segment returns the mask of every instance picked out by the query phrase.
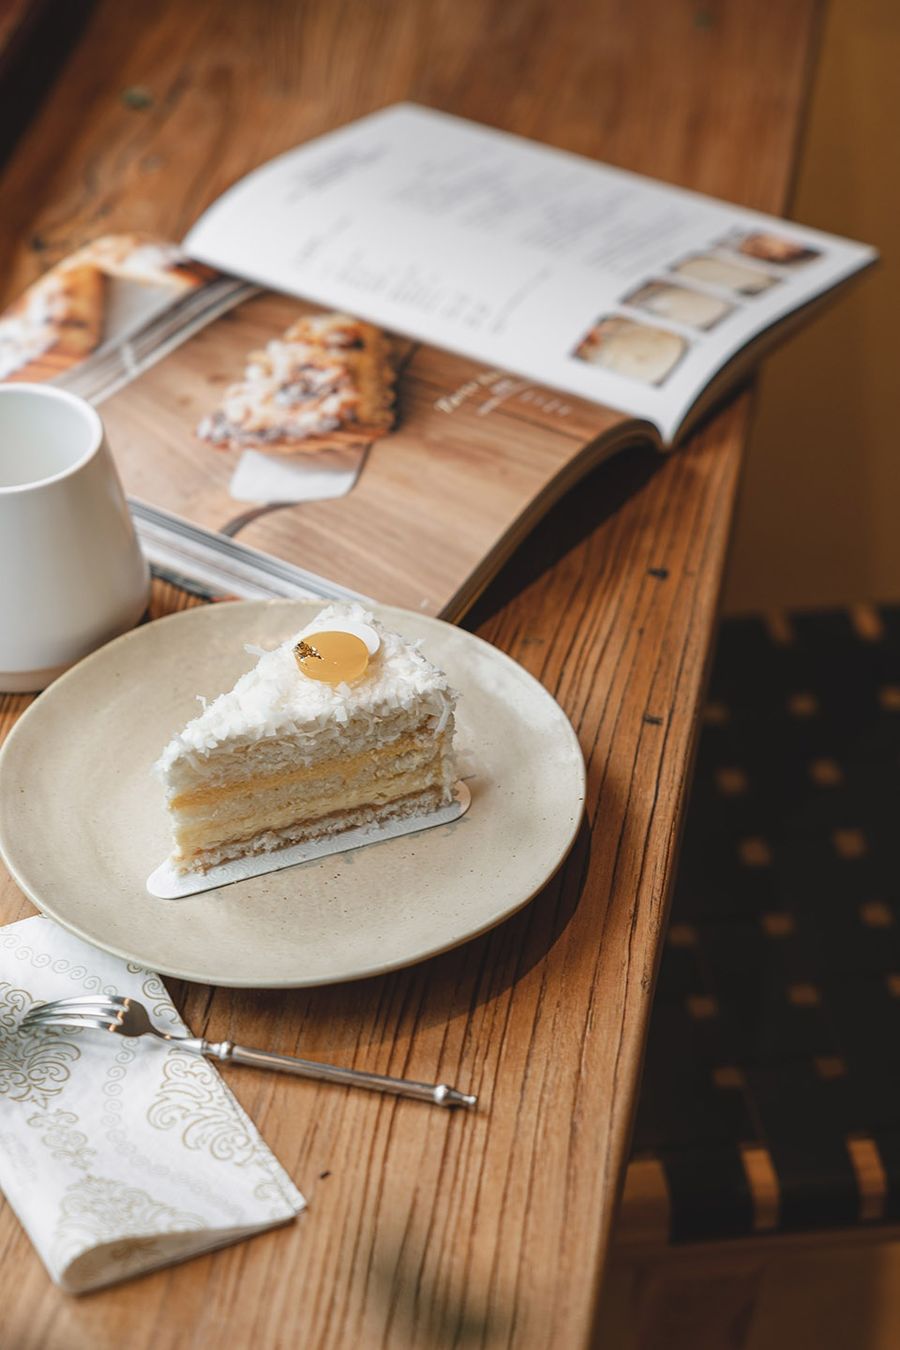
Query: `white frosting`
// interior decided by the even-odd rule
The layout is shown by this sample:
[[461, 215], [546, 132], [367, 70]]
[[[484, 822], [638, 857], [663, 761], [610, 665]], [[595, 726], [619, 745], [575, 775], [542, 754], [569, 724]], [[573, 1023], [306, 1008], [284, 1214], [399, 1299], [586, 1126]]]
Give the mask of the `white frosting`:
[[[422, 717], [433, 717], [435, 730], [445, 727], [456, 699], [444, 675], [423, 656], [417, 646], [380, 625], [359, 603], [328, 605], [308, 624], [272, 651], [262, 653], [255, 667], [239, 679], [231, 691], [219, 696], [169, 742], [156, 767], [164, 776], [180, 758], [207, 757], [220, 748], [232, 749], [267, 738], [289, 735], [312, 738], [337, 736], [350, 719], [369, 721], [373, 738], [377, 738], [377, 722], [401, 710], [419, 709]], [[372, 659], [364, 676], [352, 685], [342, 684], [335, 686], [305, 678], [299, 670], [292, 649], [303, 634], [339, 626], [347, 622], [372, 626], [381, 639], [380, 650]]]

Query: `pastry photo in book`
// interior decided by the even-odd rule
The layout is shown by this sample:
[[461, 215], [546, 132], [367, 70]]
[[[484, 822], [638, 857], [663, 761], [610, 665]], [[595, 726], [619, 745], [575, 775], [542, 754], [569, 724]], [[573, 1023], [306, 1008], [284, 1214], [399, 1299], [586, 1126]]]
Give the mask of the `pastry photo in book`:
[[394, 369], [388, 337], [373, 325], [339, 314], [320, 314], [299, 319], [282, 334], [270, 339], [263, 349], [249, 353], [242, 379], [224, 389], [219, 406], [199, 422], [196, 435], [219, 447], [260, 449], [269, 454], [313, 453], [338, 446], [362, 447], [391, 430], [394, 420]]
[[[458, 617], [541, 514], [596, 463], [632, 442], [668, 449], [784, 331], [876, 258], [870, 248], [413, 105], [397, 105], [302, 145], [241, 179], [207, 210], [181, 244], [132, 233], [104, 236], [56, 263], [0, 316], [0, 379], [50, 379], [100, 405], [126, 491], [156, 528], [202, 538], [222, 555], [241, 546], [244, 572], [269, 558], [348, 593]], [[225, 593], [263, 593], [229, 583]]]
[[[324, 595], [338, 588], [432, 612], [461, 613], [534, 515], [536, 503], [585, 456], [602, 459], [625, 438], [652, 438], [654, 429], [588, 402], [398, 334], [348, 313], [315, 306], [294, 297], [245, 285], [206, 267], [189, 288], [186, 257], [159, 240], [157, 256], [180, 261], [177, 290], [164, 271], [140, 282], [154, 315], [136, 332], [113, 277], [98, 274], [99, 303], [83, 357], [62, 370], [49, 357], [57, 336], [46, 334], [44, 352], [10, 346], [6, 378], [51, 378], [98, 403], [126, 492], [140, 506], [139, 533], [146, 510], [161, 511], [217, 539], [220, 550], [238, 544], [322, 580]], [[0, 330], [48, 284], [41, 278], [0, 322]], [[207, 576], [187, 558], [174, 568], [185, 579]], [[222, 594], [265, 594], [231, 579]], [[45, 276], [71, 275], [65, 261]]]
[[121, 341], [144, 325], [151, 317], [170, 308], [174, 299], [214, 278], [213, 270], [193, 262], [179, 246], [139, 234], [106, 235], [89, 243], [50, 268], [0, 316], [0, 379], [37, 382], [54, 378], [84, 362], [111, 336]]

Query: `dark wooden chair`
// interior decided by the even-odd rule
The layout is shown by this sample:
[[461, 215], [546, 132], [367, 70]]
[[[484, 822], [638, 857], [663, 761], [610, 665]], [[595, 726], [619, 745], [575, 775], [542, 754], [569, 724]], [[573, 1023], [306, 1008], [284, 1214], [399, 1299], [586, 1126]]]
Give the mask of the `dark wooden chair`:
[[621, 1241], [684, 1243], [887, 1224], [900, 1219], [900, 608], [861, 606], [846, 610], [727, 620], [722, 624], [649, 1040], [643, 1087], [621, 1218]]

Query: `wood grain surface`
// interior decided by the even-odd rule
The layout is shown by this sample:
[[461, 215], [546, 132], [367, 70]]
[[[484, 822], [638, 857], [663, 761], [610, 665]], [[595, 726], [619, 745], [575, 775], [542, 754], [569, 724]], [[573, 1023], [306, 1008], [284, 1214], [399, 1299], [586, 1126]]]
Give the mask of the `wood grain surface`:
[[[311, 1204], [292, 1226], [78, 1301], [56, 1292], [10, 1211], [0, 1213], [0, 1342], [8, 1348], [183, 1347], [579, 1347], [591, 1344], [596, 1298], [619, 1192], [750, 403], [744, 394], [668, 460], [637, 449], [606, 463], [554, 509], [479, 602], [468, 622], [530, 669], [557, 696], [575, 724], [589, 764], [588, 821], [569, 860], [545, 892], [510, 923], [452, 954], [381, 980], [306, 992], [253, 994], [192, 986], [173, 990], [193, 1030], [393, 1073], [450, 1080], [482, 1094], [479, 1113], [466, 1119], [417, 1105], [235, 1069], [228, 1080]], [[770, 211], [785, 205], [817, 16], [812, 0], [761, 7], [744, 0], [694, 4], [482, 0], [274, 3], [154, 0], [138, 7], [104, 0], [55, 89], [1, 177], [0, 262], [10, 297], [55, 258], [102, 229], [143, 228], [176, 235], [236, 176], [294, 142], [398, 98], [409, 97]], [[0, 884], [0, 917], [7, 923], [32, 911], [6, 878]], [[174, 591], [157, 588], [156, 613], [190, 602]], [[4, 698], [1, 726], [10, 726], [27, 700]]]

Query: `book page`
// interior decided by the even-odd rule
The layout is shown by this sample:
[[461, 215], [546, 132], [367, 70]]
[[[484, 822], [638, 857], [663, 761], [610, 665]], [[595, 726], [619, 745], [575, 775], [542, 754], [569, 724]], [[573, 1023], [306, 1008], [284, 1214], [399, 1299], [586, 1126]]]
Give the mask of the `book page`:
[[311, 300], [654, 423], [670, 443], [691, 406], [718, 371], [759, 333], [871, 262], [876, 254], [867, 247], [651, 180], [428, 109], [399, 104], [293, 150], [242, 179], [205, 213], [184, 242], [190, 256], [228, 272]]
[[660, 448], [654, 425], [469, 358], [247, 283], [193, 262], [172, 243], [130, 233], [100, 236], [50, 268], [0, 315], [0, 381], [48, 381], [101, 407], [112, 453], [126, 490], [140, 542], [156, 574], [201, 596], [367, 598], [458, 619], [535, 522], [575, 482], [628, 443]]

